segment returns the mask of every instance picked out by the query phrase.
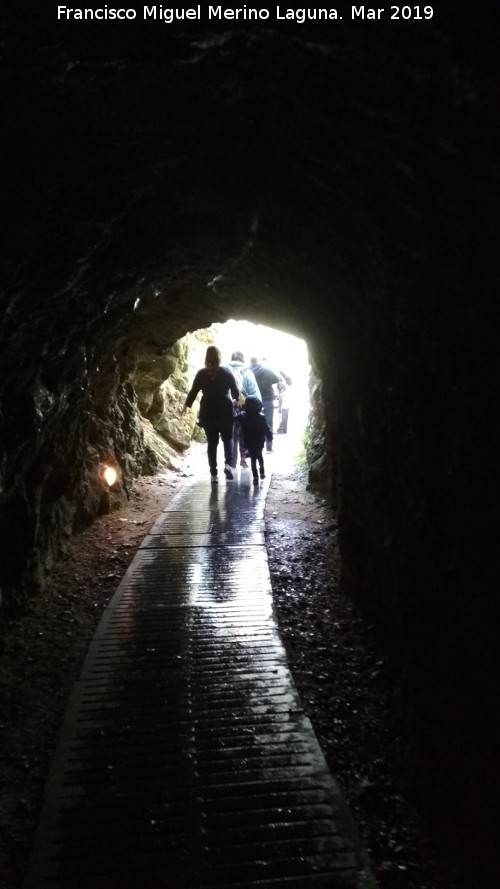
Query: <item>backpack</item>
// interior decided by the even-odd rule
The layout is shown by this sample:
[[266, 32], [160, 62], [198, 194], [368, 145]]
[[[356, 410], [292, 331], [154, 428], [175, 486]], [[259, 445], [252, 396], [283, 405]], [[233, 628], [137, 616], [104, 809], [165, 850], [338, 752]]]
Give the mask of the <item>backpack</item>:
[[239, 398], [239, 402], [240, 406], [244, 403], [245, 397], [242, 392], [243, 386], [243, 375], [246, 368], [243, 366], [234, 367], [231, 363], [228, 367], [234, 377], [240, 394]]
[[241, 394], [243, 383], [243, 373], [244, 367], [236, 367], [232, 366], [231, 371], [235, 379], [237, 386]]

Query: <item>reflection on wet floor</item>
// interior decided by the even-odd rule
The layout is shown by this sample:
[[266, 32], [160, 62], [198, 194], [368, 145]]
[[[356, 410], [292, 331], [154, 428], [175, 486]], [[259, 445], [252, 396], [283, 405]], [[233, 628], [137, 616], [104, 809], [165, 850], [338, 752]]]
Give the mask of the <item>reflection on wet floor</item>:
[[25, 889], [106, 889], [252, 887], [374, 887], [353, 827], [294, 687], [274, 618], [264, 536], [264, 507], [267, 485], [253, 489], [248, 471], [214, 490], [207, 481], [189, 480], [176, 495], [144, 541], [102, 618], [69, 704], [49, 784]]

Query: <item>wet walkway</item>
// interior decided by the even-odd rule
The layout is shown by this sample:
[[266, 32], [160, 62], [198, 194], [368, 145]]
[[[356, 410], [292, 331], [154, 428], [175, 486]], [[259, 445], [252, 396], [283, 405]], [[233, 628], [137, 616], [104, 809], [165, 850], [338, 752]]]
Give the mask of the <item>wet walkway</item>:
[[25, 889], [286, 889], [371, 889], [375, 886], [356, 839], [356, 833], [296, 692], [274, 618], [264, 536], [264, 507], [268, 481], [254, 488], [248, 470], [232, 481], [213, 487], [202, 476], [189, 480], [170, 502], [143, 543], [102, 617], [67, 709], [60, 740], [49, 779]]

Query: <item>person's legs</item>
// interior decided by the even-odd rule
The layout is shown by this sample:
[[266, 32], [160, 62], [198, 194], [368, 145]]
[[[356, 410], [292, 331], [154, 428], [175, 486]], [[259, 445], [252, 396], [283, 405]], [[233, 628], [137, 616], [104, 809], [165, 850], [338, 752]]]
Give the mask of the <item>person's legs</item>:
[[217, 428], [211, 425], [204, 426], [207, 439], [207, 453], [210, 472], [212, 476], [217, 476], [217, 450], [219, 442], [219, 432]]
[[234, 422], [233, 443], [233, 460], [232, 465], [234, 469], [237, 465], [238, 457], [238, 452], [240, 457], [240, 465], [246, 468], [247, 464], [245, 459], [246, 455], [246, 448], [244, 442], [243, 431], [239, 422]]
[[[244, 440], [243, 431], [240, 425], [239, 432], [239, 446], [240, 462], [240, 466], [247, 469], [247, 460], [246, 462], [247, 451]], [[237, 457], [237, 453], [234, 458], [236, 461]]]
[[277, 430], [277, 434], [287, 434], [287, 428], [289, 408], [282, 408], [281, 420], [279, 426]]
[[[272, 434], [273, 430], [274, 404], [274, 399], [267, 398], [263, 400], [263, 411], [269, 428]], [[267, 441], [266, 446], [266, 452], [272, 452], [272, 443]]]
[[258, 481], [257, 458], [257, 452], [254, 448], [249, 448], [248, 451], [250, 459], [251, 466], [251, 470], [253, 478], [254, 483]]
[[259, 464], [260, 476], [261, 478], [265, 478], [265, 473], [263, 456], [262, 451], [260, 451], [257, 457], [258, 463]]
[[224, 471], [228, 479], [233, 477], [231, 470], [233, 463], [233, 421], [231, 420], [220, 424], [220, 433], [223, 443], [224, 448], [225, 466]]
[[[239, 422], [235, 422], [234, 424], [232, 441], [233, 447], [233, 453], [231, 465], [235, 469], [237, 464], [238, 450], [238, 443], [241, 442], [241, 428]], [[241, 449], [241, 443], [240, 445], [240, 451]]]

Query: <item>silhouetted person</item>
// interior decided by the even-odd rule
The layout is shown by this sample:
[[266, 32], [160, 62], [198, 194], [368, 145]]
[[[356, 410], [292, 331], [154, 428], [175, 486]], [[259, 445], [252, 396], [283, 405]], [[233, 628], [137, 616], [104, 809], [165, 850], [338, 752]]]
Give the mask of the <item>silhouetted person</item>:
[[[245, 399], [250, 396], [261, 399], [261, 394], [256, 382], [253, 371], [245, 365], [243, 352], [239, 351], [234, 351], [231, 356], [231, 360], [228, 364], [228, 368], [233, 374], [240, 392], [240, 407], [243, 407]], [[243, 439], [241, 425], [235, 422], [233, 430], [233, 456], [232, 467], [236, 468], [238, 457], [238, 450], [240, 455], [240, 466], [247, 469], [246, 450]]]
[[[250, 362], [251, 368], [255, 376], [256, 381], [261, 393], [262, 406], [267, 423], [272, 435], [273, 431], [274, 401], [276, 394], [273, 385], [277, 385], [279, 389], [283, 388], [285, 384], [280, 376], [268, 367], [260, 363], [256, 357], [251, 357]], [[269, 442], [265, 448], [268, 453], [272, 453], [272, 446]]]
[[279, 405], [280, 421], [277, 431], [276, 429], [277, 434], [286, 434], [287, 430], [289, 410], [290, 393], [289, 390], [292, 383], [291, 377], [285, 374], [281, 370], [280, 374], [286, 385], [285, 386], [280, 393], [279, 398]]
[[[244, 409], [239, 412], [236, 419], [241, 425], [245, 445], [250, 458], [254, 485], [258, 483], [260, 474], [261, 479], [265, 478], [265, 472], [263, 456], [263, 450], [265, 442], [272, 444], [273, 436], [262, 409], [262, 402], [257, 398], [250, 396], [246, 399]], [[257, 463], [259, 467], [259, 475], [257, 471]]]
[[208, 443], [207, 452], [212, 483], [217, 483], [217, 450], [220, 436], [223, 443], [225, 460], [224, 473], [228, 479], [232, 479], [233, 444], [232, 440], [234, 417], [234, 406], [232, 397], [236, 403], [239, 398], [239, 391], [233, 374], [226, 368], [221, 367], [221, 354], [219, 349], [212, 345], [206, 349], [205, 366], [197, 372], [183, 408], [183, 413], [191, 407], [199, 391], [203, 392], [200, 404], [198, 423], [205, 431]]

